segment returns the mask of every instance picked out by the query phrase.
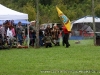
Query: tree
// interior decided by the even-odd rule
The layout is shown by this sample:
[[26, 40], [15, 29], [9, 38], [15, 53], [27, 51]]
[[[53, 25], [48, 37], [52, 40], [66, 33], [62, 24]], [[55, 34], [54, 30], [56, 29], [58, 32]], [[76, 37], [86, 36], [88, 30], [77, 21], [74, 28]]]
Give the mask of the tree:
[[29, 17], [30, 22], [31, 21], [36, 19], [36, 13], [35, 8], [33, 8], [31, 3], [26, 3], [28, 4], [23, 7], [23, 12], [27, 13]]
[[45, 5], [51, 5], [51, 0], [40, 0], [40, 4], [47, 6]]
[[100, 17], [100, 5], [99, 5], [95, 7], [95, 15], [99, 17]]
[[[56, 5], [62, 10], [64, 14], [68, 16], [71, 20], [75, 20], [76, 19], [87, 15], [91, 15], [91, 11], [92, 9], [91, 4], [91, 0], [39, 0], [39, 5], [40, 19], [40, 23], [51, 22], [60, 22], [60, 21], [57, 14], [55, 7]], [[33, 20], [36, 19], [36, 0], [0, 0], [0, 4], [2, 4], [14, 10], [15, 10], [26, 13], [29, 15], [29, 20]], [[100, 16], [99, 11], [100, 13], [100, 7], [99, 3], [100, 5], [100, 0], [95, 0], [95, 14], [96, 16]]]

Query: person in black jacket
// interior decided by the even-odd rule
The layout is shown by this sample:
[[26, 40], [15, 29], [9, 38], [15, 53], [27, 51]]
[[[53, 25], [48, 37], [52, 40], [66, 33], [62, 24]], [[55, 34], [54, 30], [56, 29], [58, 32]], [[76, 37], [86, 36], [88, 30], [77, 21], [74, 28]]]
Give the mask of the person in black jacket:
[[44, 34], [45, 32], [45, 35], [49, 34], [51, 37], [51, 32], [52, 28], [51, 30], [50, 25], [47, 25], [47, 29], [46, 27]]
[[69, 41], [69, 36], [71, 32], [72, 31], [68, 31], [65, 26], [62, 27], [64, 35], [63, 39], [63, 43], [66, 44], [66, 48], [68, 48], [70, 46]]
[[36, 37], [36, 33], [35, 24], [37, 22], [33, 21], [30, 25], [29, 27], [29, 31], [30, 43], [31, 46], [34, 46]]
[[42, 46], [43, 46], [43, 40], [42, 40], [44, 36], [43, 33], [43, 29], [40, 29], [39, 32], [39, 45]]

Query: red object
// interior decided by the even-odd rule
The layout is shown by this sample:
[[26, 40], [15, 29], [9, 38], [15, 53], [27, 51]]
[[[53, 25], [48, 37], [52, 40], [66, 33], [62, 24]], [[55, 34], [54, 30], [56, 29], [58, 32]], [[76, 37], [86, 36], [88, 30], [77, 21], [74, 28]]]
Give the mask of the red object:
[[65, 35], [66, 34], [70, 32], [65, 28], [67, 27], [63, 26], [62, 29]]
[[16, 48], [28, 48], [28, 46], [19, 46]]

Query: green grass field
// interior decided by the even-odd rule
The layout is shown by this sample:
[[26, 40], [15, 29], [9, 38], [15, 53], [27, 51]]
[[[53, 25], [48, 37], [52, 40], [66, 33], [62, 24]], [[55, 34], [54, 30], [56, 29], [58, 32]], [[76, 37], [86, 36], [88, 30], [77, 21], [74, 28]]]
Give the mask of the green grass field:
[[69, 43], [70, 41], [71, 46], [68, 48], [63, 47], [65, 46], [55, 46], [51, 48], [46, 48], [42, 47], [38, 49], [33, 48], [25, 49], [18, 49], [4, 50], [0, 50], [0, 75], [100, 75], [100, 46], [94, 46], [93, 44], [93, 40], [83, 40], [79, 41], [82, 43], [78, 44], [75, 44], [75, 41], [70, 40]]

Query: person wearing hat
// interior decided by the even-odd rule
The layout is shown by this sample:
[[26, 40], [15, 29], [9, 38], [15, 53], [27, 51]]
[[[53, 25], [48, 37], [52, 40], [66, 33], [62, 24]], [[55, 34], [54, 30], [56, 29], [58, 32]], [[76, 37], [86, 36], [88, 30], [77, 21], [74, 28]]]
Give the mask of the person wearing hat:
[[36, 32], [35, 27], [36, 21], [31, 21], [29, 28], [29, 31], [30, 43], [29, 45], [32, 46], [34, 46], [36, 37]]

